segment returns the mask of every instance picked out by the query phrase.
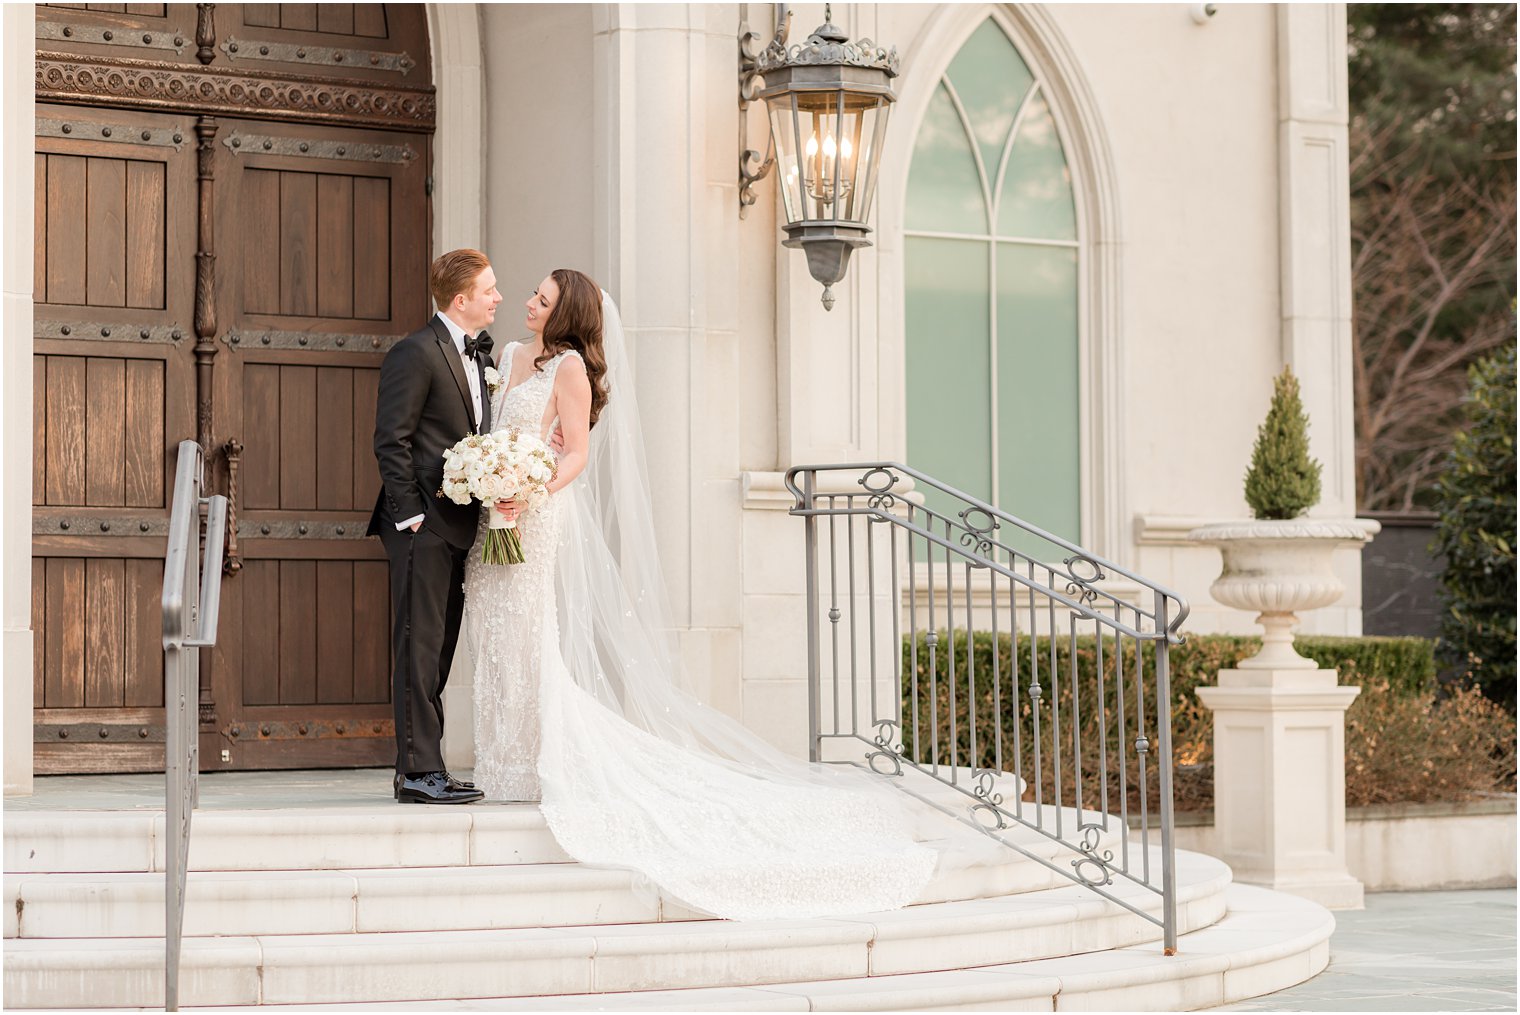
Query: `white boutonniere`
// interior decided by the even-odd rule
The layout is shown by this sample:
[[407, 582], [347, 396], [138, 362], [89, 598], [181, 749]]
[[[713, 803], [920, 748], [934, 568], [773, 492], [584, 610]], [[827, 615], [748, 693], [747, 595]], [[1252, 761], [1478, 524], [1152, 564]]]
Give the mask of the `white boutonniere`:
[[498, 370], [492, 366], [487, 366], [483, 374], [485, 382], [490, 392], [494, 394], [502, 386], [502, 378]]

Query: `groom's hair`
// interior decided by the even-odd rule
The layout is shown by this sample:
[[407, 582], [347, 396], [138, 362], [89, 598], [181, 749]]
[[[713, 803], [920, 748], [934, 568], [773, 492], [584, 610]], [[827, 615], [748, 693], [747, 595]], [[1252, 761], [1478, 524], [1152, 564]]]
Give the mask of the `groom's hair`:
[[491, 266], [488, 258], [479, 250], [464, 248], [445, 253], [432, 262], [430, 273], [430, 290], [437, 309], [441, 311], [447, 308], [455, 296], [461, 293], [468, 295], [472, 292], [475, 281], [484, 270]]

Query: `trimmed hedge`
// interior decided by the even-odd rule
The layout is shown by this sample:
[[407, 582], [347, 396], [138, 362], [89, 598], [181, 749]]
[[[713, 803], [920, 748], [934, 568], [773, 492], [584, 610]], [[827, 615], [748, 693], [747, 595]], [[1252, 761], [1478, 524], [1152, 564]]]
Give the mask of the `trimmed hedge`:
[[[1076, 640], [1076, 672], [1081, 694], [1074, 696], [1069, 678], [1070, 638], [1055, 638], [1055, 681], [1050, 680], [1050, 639], [1018, 637], [1018, 691], [1013, 689], [1013, 643], [1007, 634], [997, 636], [997, 686], [993, 679], [993, 638], [989, 632], [973, 633], [971, 675], [979, 731], [976, 764], [992, 768], [997, 760], [987, 734], [999, 704], [1003, 734], [1003, 768], [1012, 770], [1016, 735], [1025, 778], [1034, 781], [1035, 722], [1028, 692], [1031, 648], [1037, 653], [1042, 695], [1039, 737], [1045, 801], [1055, 800], [1054, 709], [1060, 710], [1062, 800], [1073, 802], [1075, 770], [1073, 736], [1080, 735], [1085, 772], [1084, 803], [1094, 805], [1100, 756], [1105, 748], [1112, 807], [1116, 808], [1122, 761], [1128, 777], [1130, 807], [1138, 807], [1140, 799], [1135, 766], [1134, 642], [1126, 638], [1122, 660], [1127, 678], [1123, 733], [1119, 728], [1113, 639], [1104, 640], [1101, 703], [1099, 693], [1098, 645], [1091, 635]], [[1212, 716], [1194, 694], [1197, 686], [1214, 684], [1218, 669], [1231, 667], [1260, 648], [1259, 637], [1193, 636], [1169, 652], [1175, 768], [1174, 799], [1179, 811], [1212, 807]], [[1348, 728], [1364, 713], [1385, 712], [1387, 698], [1411, 703], [1400, 712], [1431, 717], [1436, 687], [1435, 642], [1417, 638], [1302, 637], [1294, 645], [1303, 655], [1340, 672], [1340, 683], [1365, 687], [1348, 716]], [[951, 763], [951, 702], [954, 698], [956, 761], [967, 764], [970, 741], [965, 630], [957, 630], [951, 645], [941, 630], [934, 653], [936, 674], [932, 714], [928, 645], [920, 634], [915, 661], [908, 639], [904, 638], [904, 753], [927, 761], [935, 743], [939, 764]], [[1154, 645], [1143, 647], [1145, 734], [1156, 751]], [[1370, 762], [1353, 736], [1348, 741], [1348, 771], [1383, 771], [1387, 767]], [[1154, 765], [1149, 767], [1148, 804], [1155, 806], [1159, 793]], [[918, 679], [917, 736], [923, 751], [916, 747], [912, 675]], [[1483, 737], [1505, 736], [1501, 725], [1484, 727]], [[1448, 780], [1440, 784], [1447, 799], [1455, 791]], [[1359, 795], [1379, 796], [1380, 791], [1352, 795], [1347, 802], [1360, 803]], [[953, 657], [956, 677], [952, 689], [948, 678]], [[1472, 789], [1494, 789], [1494, 778]], [[1404, 757], [1404, 764], [1421, 765], [1421, 759]], [[1478, 716], [1469, 702], [1462, 704], [1472, 718]], [[1367, 749], [1375, 752], [1379, 741], [1374, 735]]]

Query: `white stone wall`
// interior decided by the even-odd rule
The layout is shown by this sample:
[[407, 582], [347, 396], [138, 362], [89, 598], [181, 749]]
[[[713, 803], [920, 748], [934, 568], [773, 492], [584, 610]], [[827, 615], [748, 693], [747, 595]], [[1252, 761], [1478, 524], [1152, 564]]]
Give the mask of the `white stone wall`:
[[[903, 65], [874, 219], [876, 246], [857, 252], [833, 313], [824, 313], [800, 252], [781, 249], [773, 181], [762, 181], [759, 204], [739, 219], [738, 147], [765, 148], [763, 110], [737, 110], [736, 49], [740, 19], [767, 33], [771, 4], [435, 5], [430, 12], [441, 117], [435, 152], [435, 249], [478, 244], [492, 256], [508, 304], [495, 335], [515, 339], [513, 306], [552, 266], [582, 266], [619, 297], [634, 355], [667, 576], [688, 665], [700, 694], [792, 751], [805, 749], [805, 671], [801, 523], [787, 515], [780, 474], [795, 463], [904, 457], [902, 213], [913, 135], [940, 73], [992, 5], [835, 4], [835, 23], [902, 51]], [[1179, 541], [1190, 523], [1245, 515], [1240, 483], [1277, 369], [1291, 361], [1303, 378], [1316, 452], [1326, 465], [1325, 515], [1349, 514], [1351, 461], [1344, 176], [1321, 171], [1344, 151], [1344, 14], [1340, 5], [1226, 5], [1203, 26], [1181, 5], [1013, 5], [996, 9], [1053, 96], [1088, 238], [1082, 287], [1084, 544], [1147, 576], [1176, 587], [1195, 604], [1189, 631], [1252, 630], [1251, 618], [1209, 602], [1218, 553]], [[12, 763], [29, 745], [30, 643], [27, 527], [9, 526], [4, 586], [8, 792]], [[28, 343], [10, 341], [4, 418], [6, 475], [22, 478], [30, 451]], [[5, 120], [17, 134], [30, 122], [30, 7], [7, 6]], [[26, 230], [11, 229], [5, 264], [6, 335], [30, 333], [30, 254], [18, 268]], [[1359, 632], [1359, 560], [1349, 552], [1339, 563], [1350, 591], [1341, 606], [1306, 616], [1305, 631]], [[468, 764], [468, 661], [450, 688], [450, 764]], [[5, 175], [5, 216], [30, 221], [30, 162], [11, 159]], [[794, 42], [823, 20], [822, 3], [795, 5]], [[8, 481], [3, 502], [24, 518], [29, 497]]]
[[[795, 463], [903, 458], [905, 452], [901, 219], [913, 136], [940, 73], [992, 5], [835, 5], [835, 21], [850, 33], [900, 47], [904, 60], [874, 220], [876, 246], [858, 252], [833, 313], [823, 313], [801, 253], [782, 249], [773, 182], [762, 181], [759, 204], [739, 219], [736, 178], [739, 143], [763, 149], [766, 125], [759, 105], [740, 118], [733, 70], [740, 20], [769, 35], [771, 5], [506, 5], [481, 9], [485, 78], [483, 235], [507, 294], [530, 286], [556, 262], [587, 267], [619, 297], [635, 354], [668, 578], [692, 678], [707, 698], [793, 751], [805, 749], [806, 672], [801, 523], [789, 516], [780, 473]], [[1191, 523], [1246, 515], [1240, 483], [1277, 369], [1290, 358], [1304, 376], [1317, 453], [1326, 463], [1326, 514], [1346, 514], [1351, 447], [1338, 379], [1319, 380], [1349, 355], [1341, 303], [1287, 298], [1283, 271], [1312, 274], [1344, 252], [1345, 227], [1289, 210], [1344, 205], [1284, 147], [1290, 116], [1307, 116], [1330, 141], [1344, 118], [1344, 80], [1333, 73], [1345, 33], [1339, 7], [1311, 7], [1289, 19], [1268, 6], [1232, 5], [1201, 26], [1179, 5], [1056, 5], [995, 8], [1055, 100], [1088, 240], [1083, 287], [1084, 544], [1182, 592], [1195, 605], [1190, 631], [1252, 631], [1251, 617], [1213, 605], [1206, 591], [1218, 568], [1217, 552], [1180, 539]], [[1349, 590], [1343, 605], [1305, 617], [1305, 631], [1359, 632], [1359, 558], [1350, 551], [1338, 562]], [[823, 20], [822, 4], [794, 5], [794, 42]], [[1282, 68], [1331, 68], [1295, 91], [1279, 85]], [[497, 337], [514, 336], [505, 313]]]

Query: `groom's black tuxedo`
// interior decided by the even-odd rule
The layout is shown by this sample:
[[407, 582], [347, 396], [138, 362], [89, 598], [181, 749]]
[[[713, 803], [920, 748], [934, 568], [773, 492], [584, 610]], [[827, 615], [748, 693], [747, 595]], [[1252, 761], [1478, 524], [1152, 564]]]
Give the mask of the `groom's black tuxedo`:
[[[469, 548], [475, 538], [479, 511], [478, 503], [460, 505], [437, 495], [443, 475], [443, 453], [470, 432], [483, 433], [490, 430], [490, 406], [482, 376], [479, 386], [484, 420], [474, 419], [469, 386], [460, 355], [445, 324], [436, 314], [426, 327], [406, 337], [390, 350], [382, 365], [377, 402], [374, 448], [383, 484], [371, 517], [368, 534], [375, 535], [401, 520], [425, 513], [424, 524], [453, 545]], [[486, 366], [483, 355], [475, 363], [477, 371]]]
[[[425, 327], [401, 340], [388, 352], [382, 364], [377, 401], [374, 446], [382, 483], [367, 533], [382, 538], [390, 563], [394, 664], [392, 689], [397, 745], [396, 770], [401, 773], [442, 772], [443, 690], [458, 639], [463, 606], [464, 561], [477, 532], [479, 504], [459, 505], [437, 494], [443, 475], [443, 452], [469, 433], [490, 430], [490, 405], [483, 374], [490, 346], [486, 337], [467, 368], [446, 325], [437, 315]], [[465, 369], [477, 370], [483, 419], [476, 420]], [[423, 514], [419, 530], [397, 529], [396, 523]]]

